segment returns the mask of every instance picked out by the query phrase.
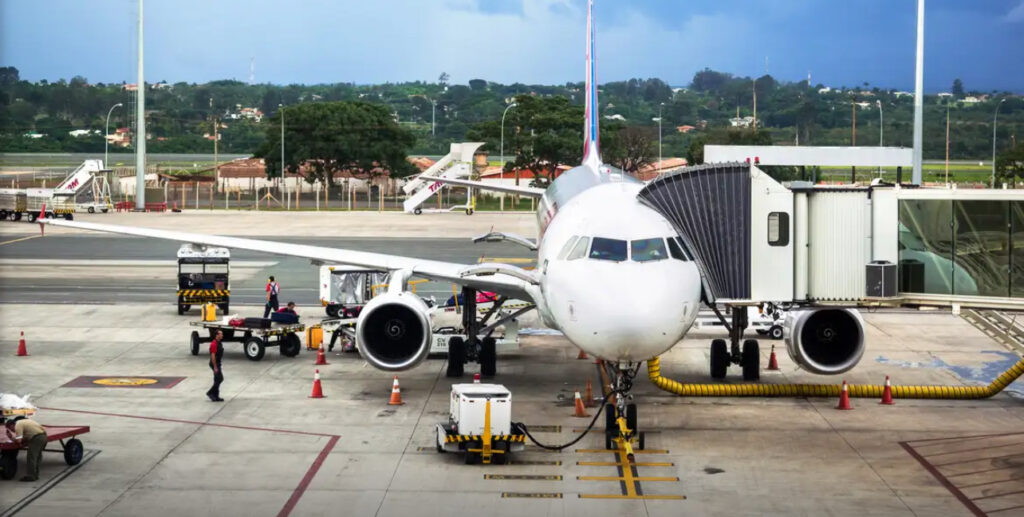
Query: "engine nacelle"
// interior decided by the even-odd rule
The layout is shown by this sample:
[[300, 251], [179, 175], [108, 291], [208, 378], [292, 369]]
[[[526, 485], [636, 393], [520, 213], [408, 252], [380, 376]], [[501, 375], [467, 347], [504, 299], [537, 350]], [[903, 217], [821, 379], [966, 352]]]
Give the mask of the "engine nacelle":
[[408, 292], [388, 292], [373, 298], [362, 310], [356, 325], [357, 346], [360, 354], [364, 359], [376, 368], [388, 371], [401, 371], [415, 367], [428, 356], [431, 340], [431, 323], [427, 306], [418, 295]]
[[812, 308], [810, 309], [797, 309], [787, 312], [784, 323], [784, 337], [790, 357], [803, 368], [817, 374], [838, 374], [848, 371], [858, 363], [865, 351], [865, 333], [863, 321], [859, 313], [853, 309], [830, 308]]

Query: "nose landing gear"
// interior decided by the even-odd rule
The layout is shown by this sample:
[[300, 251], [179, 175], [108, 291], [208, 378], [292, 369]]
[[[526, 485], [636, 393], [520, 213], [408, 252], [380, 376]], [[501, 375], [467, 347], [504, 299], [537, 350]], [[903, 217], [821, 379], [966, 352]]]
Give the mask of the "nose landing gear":
[[631, 402], [632, 396], [629, 392], [632, 387], [632, 381], [639, 371], [641, 363], [631, 363], [619, 364], [603, 363], [606, 370], [614, 380], [614, 388], [605, 409], [605, 449], [612, 450], [621, 450], [626, 453], [626, 457], [630, 462], [634, 462], [634, 442], [636, 450], [645, 450], [645, 433], [638, 430], [637, 405]]

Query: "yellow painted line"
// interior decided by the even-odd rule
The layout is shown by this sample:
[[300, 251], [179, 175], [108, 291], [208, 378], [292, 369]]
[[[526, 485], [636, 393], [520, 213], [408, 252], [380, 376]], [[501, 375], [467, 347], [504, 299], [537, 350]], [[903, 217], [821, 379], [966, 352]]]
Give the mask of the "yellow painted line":
[[478, 260], [478, 263], [496, 263], [519, 264], [527, 264], [532, 263], [537, 260], [533, 258], [511, 258], [489, 257], [483, 257]]
[[635, 462], [630, 464], [626, 464], [615, 462], [590, 462], [578, 461], [576, 464], [580, 466], [594, 466], [617, 467], [624, 467], [630, 465], [641, 467], [669, 467], [676, 466], [671, 462]]
[[532, 465], [555, 466], [559, 466], [563, 463], [558, 460], [516, 460], [508, 462], [509, 464], [518, 465]]
[[514, 475], [492, 474], [486, 474], [483, 476], [485, 480], [528, 480], [551, 481], [561, 480], [564, 478], [560, 475]]
[[[617, 449], [576, 449], [575, 452], [585, 454], [597, 454], [614, 453], [621, 452]], [[634, 450], [634, 454], [666, 454], [670, 451], [661, 449], [647, 449], [643, 450]], [[622, 461], [625, 462], [624, 458]]]
[[31, 235], [33, 236], [29, 236], [2, 242], [0, 242], [0, 245], [5, 245], [27, 240], [42, 237], [39, 235]]
[[[622, 480], [624, 483], [627, 496], [637, 496], [636, 483], [632, 473], [632, 468], [622, 468], [623, 476]], [[621, 448], [617, 451], [620, 463], [628, 463], [629, 459], [625, 450]]]
[[679, 495], [635, 495], [605, 494], [579, 494], [578, 497], [588, 499], [636, 499], [659, 500], [685, 500], [687, 496]]
[[674, 482], [679, 481], [679, 477], [634, 477], [628, 469], [624, 469], [624, 476], [577, 476], [577, 480], [590, 481], [655, 481]]
[[562, 499], [564, 494], [560, 493], [532, 493], [510, 492], [503, 492], [501, 498], [543, 498]]

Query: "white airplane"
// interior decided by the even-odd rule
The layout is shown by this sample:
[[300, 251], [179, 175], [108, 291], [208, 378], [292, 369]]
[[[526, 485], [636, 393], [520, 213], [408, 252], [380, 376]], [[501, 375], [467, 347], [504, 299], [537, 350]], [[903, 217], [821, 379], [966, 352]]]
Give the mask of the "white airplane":
[[[464, 320], [469, 343], [453, 340], [449, 350], [448, 376], [461, 376], [467, 358], [479, 360], [483, 376], [495, 375], [494, 340], [488, 336], [495, 326], [535, 307], [547, 326], [562, 331], [569, 341], [587, 353], [603, 360], [616, 382], [616, 392], [626, 395], [642, 362], [662, 354], [679, 342], [697, 318], [702, 297], [702, 279], [696, 263], [668, 220], [636, 197], [645, 184], [600, 161], [593, 2], [588, 2], [583, 163], [559, 176], [546, 190], [522, 187], [494, 186], [467, 180], [434, 178], [430, 180], [538, 197], [539, 245], [512, 235], [492, 233], [478, 240], [509, 240], [538, 249], [537, 269], [532, 271], [506, 264], [464, 264], [316, 246], [182, 232], [41, 218], [40, 223], [89, 230], [171, 240], [203, 246], [217, 246], [306, 258], [316, 262], [356, 266], [392, 272], [388, 291], [372, 299], [361, 312], [356, 330], [359, 353], [372, 365], [386, 371], [407, 370], [420, 364], [429, 354], [432, 327], [425, 302], [405, 287], [412, 276], [461, 285], [465, 294]], [[805, 337], [792, 356], [809, 369], [821, 373], [839, 373], [852, 367], [848, 357], [836, 358], [816, 349], [828, 344], [827, 340]], [[501, 295], [494, 308], [477, 321], [474, 303], [476, 290], [490, 291]], [[712, 366], [741, 361], [738, 351], [725, 358], [725, 340], [712, 346]], [[506, 299], [526, 300], [533, 304], [490, 322]], [[627, 396], [619, 396], [617, 413], [624, 414]], [[802, 332], [804, 319], [797, 319], [796, 333]], [[756, 372], [759, 359], [754, 352], [753, 367]]]

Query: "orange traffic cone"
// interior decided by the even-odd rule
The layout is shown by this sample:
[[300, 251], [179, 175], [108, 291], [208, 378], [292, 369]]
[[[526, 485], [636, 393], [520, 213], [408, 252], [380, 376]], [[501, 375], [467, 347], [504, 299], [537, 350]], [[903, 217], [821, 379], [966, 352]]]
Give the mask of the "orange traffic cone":
[[581, 348], [576, 359], [581, 360], [588, 359], [588, 357], [586, 353]]
[[585, 407], [592, 408], [595, 406], [595, 403], [593, 395], [593, 389], [591, 380], [587, 379], [585, 387], [584, 396], [584, 403]]
[[481, 384], [481, 377], [480, 373], [476, 373], [473, 377], [473, 383], [479, 384], [480, 382]]
[[404, 405], [401, 399], [401, 395], [399, 383], [397, 375], [394, 378], [391, 396], [388, 405]]
[[327, 362], [322, 345], [318, 350], [315, 365], [328, 365], [329, 363]]
[[27, 351], [26, 342], [24, 337], [24, 333], [25, 332], [21, 331], [17, 352], [17, 356], [27, 356], [29, 355]]
[[590, 415], [586, 412], [583, 401], [580, 394], [579, 390], [577, 389], [574, 394], [574, 417], [589, 417]]
[[768, 364], [767, 370], [772, 371], [776, 371], [780, 369], [778, 365], [776, 356], [775, 351], [775, 347], [773, 343], [771, 350], [769, 361], [769, 366]]
[[893, 399], [889, 376], [887, 375], [885, 379], [885, 383], [881, 401], [880, 400], [880, 404], [887, 405], [893, 405], [894, 403]]
[[836, 409], [843, 410], [851, 410], [853, 409], [851, 405], [849, 397], [847, 384], [844, 379], [842, 386], [839, 402]]
[[319, 370], [315, 370], [314, 381], [312, 391], [310, 398], [325, 398], [325, 395], [323, 393]]

